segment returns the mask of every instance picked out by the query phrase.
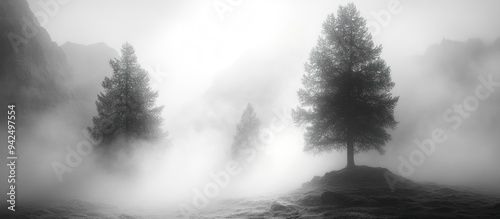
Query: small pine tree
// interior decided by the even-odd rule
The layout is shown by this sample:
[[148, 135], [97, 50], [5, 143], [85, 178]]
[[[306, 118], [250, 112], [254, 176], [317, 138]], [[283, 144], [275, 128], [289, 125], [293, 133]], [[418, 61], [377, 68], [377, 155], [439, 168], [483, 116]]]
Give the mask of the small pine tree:
[[243, 113], [240, 122], [237, 126], [237, 132], [234, 138], [234, 142], [232, 146], [232, 154], [233, 158], [239, 158], [242, 150], [253, 147], [257, 143], [257, 139], [259, 132], [260, 121], [258, 119], [254, 110], [253, 106], [249, 103]]
[[111, 78], [106, 77], [102, 83], [105, 92], [99, 94], [96, 103], [98, 115], [93, 117], [93, 127], [87, 128], [93, 138], [99, 142], [98, 148], [110, 153], [111, 145], [119, 140], [124, 140], [118, 149], [130, 149], [129, 139], [136, 139], [150, 141], [159, 140], [167, 135], [165, 134], [160, 127], [162, 123], [161, 113], [163, 106], [155, 107], [155, 101], [158, 96], [158, 92], [152, 91], [149, 85], [149, 77], [146, 71], [141, 68], [137, 61], [134, 48], [129, 43], [125, 43], [122, 47], [121, 51], [122, 55], [120, 59], [110, 60], [110, 64], [113, 70], [113, 74]]
[[391, 139], [385, 128], [395, 128], [396, 124], [393, 113], [399, 97], [392, 97], [390, 91], [394, 86], [390, 74], [390, 69], [380, 55], [383, 47], [374, 45], [371, 35], [366, 26], [366, 20], [361, 17], [354, 4], [350, 3], [346, 7], [340, 6], [336, 16], [330, 14], [323, 25], [323, 31], [316, 46], [310, 54], [309, 62], [305, 66], [306, 73], [302, 80], [303, 88], [298, 91], [300, 106], [292, 113], [297, 124], [308, 124], [304, 137], [306, 142], [305, 150], [317, 153], [334, 149], [347, 149], [347, 167], [354, 167], [354, 153], [374, 149], [383, 152], [382, 146]]

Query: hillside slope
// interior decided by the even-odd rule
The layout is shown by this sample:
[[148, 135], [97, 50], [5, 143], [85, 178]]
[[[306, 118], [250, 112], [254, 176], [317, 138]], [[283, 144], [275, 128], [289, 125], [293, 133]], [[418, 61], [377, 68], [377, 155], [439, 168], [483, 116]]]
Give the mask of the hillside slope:
[[[189, 217], [194, 218], [498, 218], [500, 214], [500, 197], [478, 194], [463, 188], [454, 188], [428, 184], [420, 184], [400, 178], [394, 192], [388, 185], [385, 176], [397, 177], [386, 169], [360, 166], [353, 169], [333, 171], [326, 174], [322, 177], [315, 177], [309, 182], [303, 184], [302, 188], [281, 196], [269, 196], [221, 200], [210, 204], [207, 208], [201, 211], [192, 213]], [[184, 218], [181, 213], [173, 210], [155, 211], [140, 211], [126, 210], [104, 204], [90, 203], [74, 200], [64, 202], [54, 202], [25, 208], [18, 213], [24, 216], [36, 218], [99, 217], [143, 218]]]
[[35, 110], [42, 109], [68, 99], [72, 95], [70, 90], [72, 79], [72, 75], [64, 53], [50, 37], [46, 30], [41, 26], [29, 8], [28, 3], [24, 0], [9, 0], [0, 2], [0, 86], [3, 90], [0, 97], [1, 103], [10, 102], [15, 102], [25, 110]]

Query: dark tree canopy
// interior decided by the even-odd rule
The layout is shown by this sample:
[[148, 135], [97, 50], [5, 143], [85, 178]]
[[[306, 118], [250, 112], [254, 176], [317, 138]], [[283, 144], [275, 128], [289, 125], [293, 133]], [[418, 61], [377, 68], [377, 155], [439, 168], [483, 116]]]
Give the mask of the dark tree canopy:
[[399, 97], [393, 97], [390, 92], [394, 86], [390, 74], [390, 69], [380, 55], [383, 47], [374, 45], [371, 35], [366, 26], [366, 20], [361, 17], [354, 4], [350, 3], [346, 6], [340, 6], [336, 18], [332, 13], [323, 24], [323, 30], [317, 45], [310, 54], [309, 60], [305, 65], [305, 73], [302, 79], [303, 88], [298, 91], [300, 106], [292, 113], [297, 124], [308, 124], [304, 136], [306, 144], [304, 150], [317, 153], [334, 149], [340, 150], [347, 149], [348, 167], [354, 166], [354, 153], [373, 149], [383, 152], [383, 147], [391, 138], [386, 129], [395, 127], [397, 123], [394, 118], [393, 113]]
[[102, 83], [105, 92], [99, 94], [96, 103], [98, 115], [93, 117], [93, 127], [88, 128], [91, 136], [100, 142], [99, 147], [107, 151], [108, 147], [117, 141], [122, 140], [121, 149], [128, 149], [129, 145], [129, 139], [135, 139], [151, 141], [155, 140], [159, 140], [166, 135], [160, 127], [162, 123], [161, 113], [163, 106], [158, 107], [154, 104], [159, 93], [152, 90], [149, 85], [149, 77], [147, 72], [141, 68], [137, 61], [134, 48], [129, 43], [125, 43], [122, 47], [121, 51], [122, 55], [120, 59], [110, 60], [110, 64], [113, 70], [113, 74], [111, 78], [106, 77]]
[[240, 122], [237, 126], [237, 132], [234, 138], [234, 142], [232, 146], [232, 154], [233, 158], [238, 158], [242, 150], [255, 146], [257, 142], [259, 131], [260, 122], [257, 117], [255, 112], [253, 106], [249, 103], [243, 113]]

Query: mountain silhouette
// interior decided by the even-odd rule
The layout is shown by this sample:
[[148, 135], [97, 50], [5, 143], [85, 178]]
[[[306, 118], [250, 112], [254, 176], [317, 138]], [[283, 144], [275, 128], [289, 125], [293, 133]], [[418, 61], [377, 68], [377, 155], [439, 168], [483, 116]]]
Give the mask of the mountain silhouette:
[[64, 53], [56, 43], [52, 41], [48, 33], [39, 23], [36, 18], [30, 10], [27, 1], [23, 0], [17, 1], [0, 1], [0, 50], [0, 85], [4, 91], [1, 94], [0, 99], [2, 103], [15, 102], [22, 107], [20, 109], [31, 111], [42, 109], [68, 99], [71, 95], [72, 74]]

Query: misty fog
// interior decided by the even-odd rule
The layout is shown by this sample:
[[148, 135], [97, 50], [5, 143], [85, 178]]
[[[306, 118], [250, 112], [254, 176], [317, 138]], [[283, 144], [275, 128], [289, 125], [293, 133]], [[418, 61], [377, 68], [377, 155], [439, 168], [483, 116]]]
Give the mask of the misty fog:
[[[315, 176], [321, 176], [330, 171], [345, 168], [346, 150], [315, 154], [304, 152], [304, 127], [295, 125], [291, 112], [299, 103], [297, 96], [306, 62], [322, 30], [322, 24], [330, 13], [336, 14], [339, 5], [346, 5], [349, 1], [227, 1], [136, 1], [86, 1], [74, 0], [57, 6], [57, 11], [50, 15], [39, 0], [28, 0], [29, 8], [37, 17], [37, 12], [47, 14], [44, 21], [38, 13], [38, 27], [46, 30], [49, 39], [62, 49], [71, 70], [71, 82], [61, 81], [70, 100], [48, 105], [44, 110], [18, 107], [17, 150], [19, 155], [18, 194], [19, 203], [64, 198], [136, 208], [177, 209], [182, 205], [193, 207], [193, 200], [209, 184], [217, 183], [213, 176], [223, 172], [229, 174], [229, 184], [219, 187], [215, 198], [205, 197], [208, 203], [233, 198], [257, 197], [287, 193], [300, 187]], [[356, 165], [382, 167], [416, 182], [463, 186], [491, 194], [500, 194], [500, 158], [500, 86], [487, 86], [487, 81], [500, 82], [500, 29], [497, 22], [500, 18], [498, 1], [411, 1], [407, 0], [389, 1], [354, 1], [362, 17], [366, 19], [375, 44], [383, 46], [382, 57], [390, 68], [394, 87], [392, 94], [400, 97], [394, 113], [398, 126], [390, 132], [393, 139], [386, 144], [384, 154], [374, 151], [356, 154]], [[136, 148], [155, 147], [153, 151], [137, 149], [130, 154], [116, 152], [122, 165], [134, 167], [130, 173], [119, 173], [99, 168], [93, 140], [86, 131], [97, 114], [95, 102], [104, 78], [113, 75], [108, 60], [121, 57], [120, 48], [126, 42], [133, 44], [140, 66], [149, 72], [151, 88], [159, 93], [156, 105], [163, 105], [161, 128], [169, 133], [166, 141], [157, 144], [133, 139]], [[238, 161], [231, 158], [231, 148], [240, 118], [248, 103], [252, 104], [261, 123], [261, 141], [253, 150], [249, 159]], [[437, 142], [431, 155], [423, 153], [421, 165], [412, 165], [412, 171], [401, 171], [402, 159], [411, 163], [416, 150], [422, 151], [418, 144], [433, 137], [436, 129], [444, 140]], [[8, 169], [3, 166], [1, 188], [7, 188]], [[62, 175], [55, 170], [61, 164], [69, 168]], [[7, 139], [6, 129], [2, 125], [0, 138]], [[37, 95], [37, 91], [25, 90], [27, 96]], [[6, 150], [2, 149], [2, 161], [6, 163]], [[230, 8], [217, 9], [219, 3]]]

